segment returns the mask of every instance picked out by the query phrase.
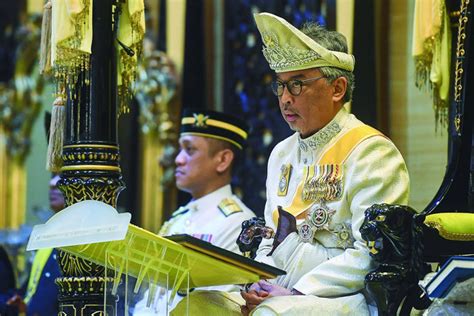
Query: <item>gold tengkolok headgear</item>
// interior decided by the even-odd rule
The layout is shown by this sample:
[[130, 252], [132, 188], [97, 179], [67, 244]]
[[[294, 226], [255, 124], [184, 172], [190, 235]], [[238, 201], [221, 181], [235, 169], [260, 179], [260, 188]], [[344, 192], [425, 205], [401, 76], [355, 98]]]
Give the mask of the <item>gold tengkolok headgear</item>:
[[341, 52], [329, 50], [319, 44], [282, 18], [269, 13], [259, 13], [253, 15], [264, 44], [263, 53], [271, 69], [278, 73], [326, 66], [338, 68], [349, 71], [353, 71], [355, 60], [353, 55]]
[[242, 150], [246, 144], [249, 128], [248, 124], [244, 121], [232, 115], [222, 113], [208, 110], [185, 109], [182, 116], [180, 132], [181, 135], [194, 135], [219, 139], [230, 143]]

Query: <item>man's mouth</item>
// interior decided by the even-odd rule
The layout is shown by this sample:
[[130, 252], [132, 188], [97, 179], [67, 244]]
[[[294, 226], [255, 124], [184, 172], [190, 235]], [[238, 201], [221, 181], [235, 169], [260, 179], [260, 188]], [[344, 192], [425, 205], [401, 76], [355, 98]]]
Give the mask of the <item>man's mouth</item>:
[[293, 122], [299, 117], [296, 114], [288, 113], [283, 114], [285, 115], [285, 118], [287, 122]]

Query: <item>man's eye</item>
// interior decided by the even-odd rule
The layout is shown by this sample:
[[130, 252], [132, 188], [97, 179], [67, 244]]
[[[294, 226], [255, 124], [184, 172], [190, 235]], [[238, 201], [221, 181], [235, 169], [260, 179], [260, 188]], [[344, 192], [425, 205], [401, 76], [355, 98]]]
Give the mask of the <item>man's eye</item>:
[[288, 84], [291, 88], [297, 88], [301, 86], [301, 82], [299, 81], [289, 81]]

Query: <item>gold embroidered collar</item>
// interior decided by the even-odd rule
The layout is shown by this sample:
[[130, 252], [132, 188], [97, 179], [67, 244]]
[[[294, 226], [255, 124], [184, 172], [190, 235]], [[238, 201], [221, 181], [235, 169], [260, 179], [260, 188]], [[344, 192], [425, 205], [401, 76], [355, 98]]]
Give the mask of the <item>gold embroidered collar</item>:
[[347, 118], [348, 114], [347, 110], [343, 107], [329, 123], [321, 129], [314, 134], [308, 137], [303, 139], [299, 133], [298, 138], [299, 149], [304, 152], [311, 151], [318, 149], [325, 145], [343, 129], [341, 127]]

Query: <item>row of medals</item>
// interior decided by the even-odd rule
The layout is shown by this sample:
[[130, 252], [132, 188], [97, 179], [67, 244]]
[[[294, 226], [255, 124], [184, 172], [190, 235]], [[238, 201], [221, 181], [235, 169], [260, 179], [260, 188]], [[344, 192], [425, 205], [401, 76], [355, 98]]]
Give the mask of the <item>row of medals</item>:
[[[303, 188], [302, 195], [303, 201], [314, 201], [303, 223], [298, 226], [298, 235], [303, 242], [312, 242], [316, 233], [322, 230], [329, 230], [329, 222], [336, 211], [327, 207], [326, 202], [339, 199], [342, 194], [342, 174], [339, 165], [318, 165], [313, 167], [316, 169], [312, 178], [306, 180]], [[291, 165], [286, 165], [281, 168], [282, 175], [279, 184], [279, 192], [286, 191], [289, 183], [289, 175], [291, 172]]]

